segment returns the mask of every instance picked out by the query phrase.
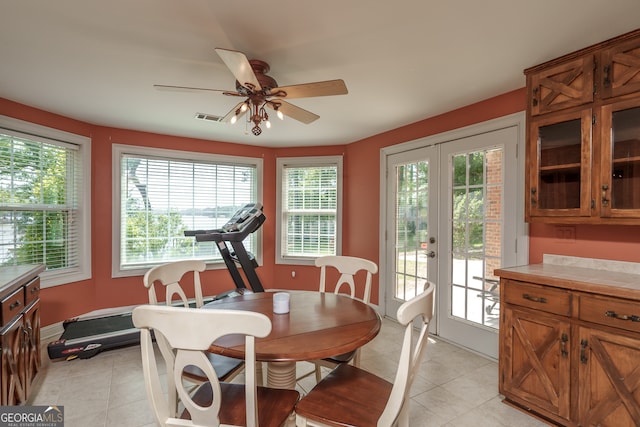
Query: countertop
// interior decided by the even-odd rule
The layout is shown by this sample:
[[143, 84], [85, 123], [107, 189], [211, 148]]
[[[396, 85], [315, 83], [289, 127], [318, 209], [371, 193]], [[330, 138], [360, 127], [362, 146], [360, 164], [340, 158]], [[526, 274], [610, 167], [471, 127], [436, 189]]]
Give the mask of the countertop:
[[0, 299], [2, 299], [16, 289], [24, 284], [28, 280], [40, 274], [45, 268], [45, 266], [41, 264], [36, 264], [34, 265], [26, 265], [16, 266], [0, 267]]
[[495, 274], [502, 278], [546, 285], [570, 290], [597, 293], [640, 301], [640, 275], [637, 269], [637, 263], [626, 263], [615, 261], [585, 259], [585, 262], [580, 262], [580, 259], [572, 257], [564, 257], [556, 259], [550, 259], [540, 264], [533, 264], [499, 269], [495, 270]]

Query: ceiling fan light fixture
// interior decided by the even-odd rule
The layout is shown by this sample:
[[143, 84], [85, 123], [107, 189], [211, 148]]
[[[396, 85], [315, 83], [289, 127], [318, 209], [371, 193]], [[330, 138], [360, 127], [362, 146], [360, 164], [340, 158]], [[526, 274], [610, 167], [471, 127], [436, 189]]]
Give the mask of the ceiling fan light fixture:
[[[250, 131], [257, 136], [262, 133], [261, 124], [270, 129], [271, 125], [265, 108], [269, 108], [275, 111], [276, 115], [280, 120], [284, 120], [285, 115], [281, 110], [287, 111], [286, 115], [290, 118], [305, 124], [310, 124], [320, 116], [289, 103], [288, 99], [323, 96], [343, 95], [348, 93], [345, 83], [339, 79], [279, 87], [276, 80], [266, 74], [270, 69], [269, 64], [259, 60], [249, 60], [244, 53], [238, 51], [220, 48], [215, 48], [217, 53], [235, 78], [236, 91], [181, 86], [153, 85], [158, 89], [218, 92], [226, 96], [242, 97], [243, 99], [224, 116], [219, 117], [217, 121], [234, 124], [241, 120], [245, 121], [244, 131], [246, 135]], [[198, 118], [203, 115], [198, 112]]]

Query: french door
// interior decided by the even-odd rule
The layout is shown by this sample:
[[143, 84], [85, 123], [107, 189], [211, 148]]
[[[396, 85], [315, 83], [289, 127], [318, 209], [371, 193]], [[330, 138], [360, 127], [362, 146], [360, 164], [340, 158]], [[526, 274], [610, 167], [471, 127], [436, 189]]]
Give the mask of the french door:
[[387, 181], [387, 194], [391, 195], [392, 203], [387, 203], [387, 217], [391, 220], [392, 232], [387, 231], [388, 246], [387, 263], [391, 262], [393, 267], [388, 270], [386, 282], [390, 284], [386, 289], [386, 312], [389, 317], [395, 318], [395, 314], [401, 304], [422, 292], [426, 281], [437, 283], [438, 219], [438, 210], [434, 207], [437, 196], [439, 175], [437, 149], [433, 147], [425, 147], [388, 156]]
[[518, 236], [524, 228], [519, 175], [523, 174], [517, 158], [517, 144], [522, 139], [518, 125], [476, 133], [426, 146], [386, 155], [386, 232], [384, 265], [385, 289], [385, 314], [393, 318], [399, 305], [422, 291], [425, 281], [435, 282], [437, 303], [434, 332], [443, 338], [497, 359], [498, 320], [500, 311], [498, 278], [493, 274], [494, 269], [526, 262], [526, 250], [518, 256]]

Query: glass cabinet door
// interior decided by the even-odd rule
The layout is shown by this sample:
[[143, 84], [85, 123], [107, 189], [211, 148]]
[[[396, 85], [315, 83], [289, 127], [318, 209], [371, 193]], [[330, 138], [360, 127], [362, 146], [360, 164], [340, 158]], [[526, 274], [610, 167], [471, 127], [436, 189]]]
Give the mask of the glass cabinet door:
[[640, 217], [640, 101], [636, 100], [613, 106], [609, 105], [603, 107], [602, 153], [603, 163], [600, 186], [601, 195], [600, 199], [602, 216], [617, 217]]
[[529, 216], [589, 216], [591, 211], [591, 178], [590, 174], [591, 162], [591, 109], [574, 113], [562, 114], [554, 114], [553, 118], [537, 119], [532, 123], [530, 141], [535, 142], [530, 145], [529, 157], [531, 161], [529, 174]]

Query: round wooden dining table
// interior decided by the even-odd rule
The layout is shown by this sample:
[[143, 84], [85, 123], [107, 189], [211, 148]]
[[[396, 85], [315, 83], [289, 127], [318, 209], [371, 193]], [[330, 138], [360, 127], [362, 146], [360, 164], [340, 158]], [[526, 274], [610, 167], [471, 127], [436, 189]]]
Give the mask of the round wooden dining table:
[[[268, 362], [267, 383], [270, 387], [289, 388], [294, 389], [296, 385], [296, 362], [322, 359], [356, 350], [373, 339], [380, 332], [381, 320], [377, 312], [367, 304], [344, 295], [311, 291], [287, 291], [290, 295], [290, 309], [288, 314], [273, 314], [273, 297], [276, 292], [263, 292], [246, 294], [217, 300], [204, 305], [203, 309], [227, 309], [253, 311], [264, 314], [272, 320], [272, 332], [266, 337], [255, 340], [256, 360]], [[244, 358], [244, 336], [230, 335], [217, 340], [209, 347], [211, 352], [235, 358]]]

